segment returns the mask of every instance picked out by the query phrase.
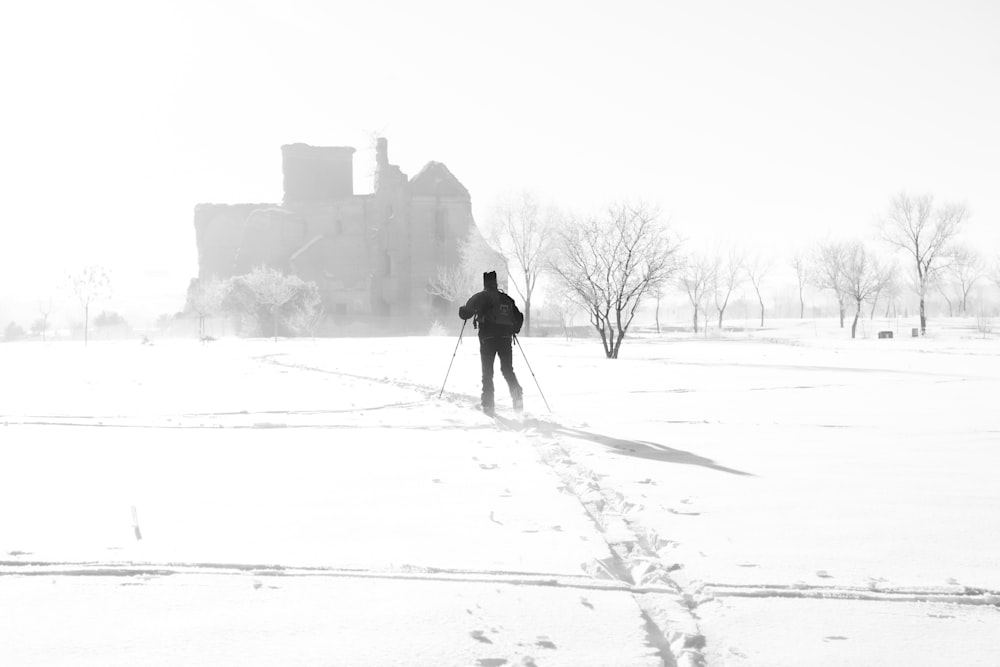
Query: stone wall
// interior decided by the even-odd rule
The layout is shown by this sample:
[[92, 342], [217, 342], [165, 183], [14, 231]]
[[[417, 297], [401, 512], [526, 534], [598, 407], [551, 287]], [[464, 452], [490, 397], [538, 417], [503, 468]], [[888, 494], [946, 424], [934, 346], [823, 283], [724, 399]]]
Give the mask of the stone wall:
[[337, 323], [371, 316], [423, 325], [434, 320], [433, 301], [426, 290], [441, 266], [454, 266], [459, 262], [458, 245], [474, 227], [469, 193], [441, 163], [430, 162], [411, 180], [397, 166], [388, 164], [387, 145], [382, 140], [378, 145], [375, 193], [355, 196], [350, 186], [352, 148], [329, 148], [294, 144], [282, 147], [285, 187], [284, 204], [200, 204], [194, 208], [200, 279], [231, 277], [265, 264], [318, 284], [326, 313]]

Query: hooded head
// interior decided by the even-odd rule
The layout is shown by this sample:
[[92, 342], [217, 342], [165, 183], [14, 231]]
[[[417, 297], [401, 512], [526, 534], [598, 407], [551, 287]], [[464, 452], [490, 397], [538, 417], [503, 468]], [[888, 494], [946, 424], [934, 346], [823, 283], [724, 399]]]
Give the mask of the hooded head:
[[489, 272], [484, 272], [483, 277], [483, 283], [485, 289], [498, 289], [497, 282], [497, 275], [495, 271], [491, 271]]

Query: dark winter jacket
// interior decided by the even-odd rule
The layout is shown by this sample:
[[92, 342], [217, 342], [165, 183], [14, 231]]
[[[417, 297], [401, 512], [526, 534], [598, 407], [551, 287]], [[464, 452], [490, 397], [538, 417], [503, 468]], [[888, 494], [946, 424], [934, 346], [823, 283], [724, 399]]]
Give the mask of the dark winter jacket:
[[[459, 307], [459, 316], [464, 320], [475, 317], [475, 324], [478, 328], [480, 338], [509, 337], [519, 332], [523, 323], [523, 315], [518, 309], [513, 299], [505, 293], [499, 291], [494, 282], [491, 286], [488, 282], [484, 290], [473, 295], [464, 306]], [[506, 317], [498, 314], [505, 305], [510, 316]]]

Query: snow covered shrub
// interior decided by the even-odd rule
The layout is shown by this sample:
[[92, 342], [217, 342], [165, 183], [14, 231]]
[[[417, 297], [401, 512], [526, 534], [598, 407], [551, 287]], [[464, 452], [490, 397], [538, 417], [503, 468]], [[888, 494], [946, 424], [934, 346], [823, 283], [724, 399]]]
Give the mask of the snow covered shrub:
[[446, 329], [439, 320], [435, 319], [430, 328], [428, 335], [431, 336], [447, 336], [448, 334]]
[[225, 295], [222, 304], [223, 308], [233, 314], [240, 334], [246, 336], [273, 335], [276, 340], [280, 332], [285, 335], [300, 333], [303, 323], [310, 324], [317, 320], [321, 309], [321, 300], [317, 285], [312, 282], [306, 282], [294, 275], [287, 275], [269, 267], [262, 266], [254, 269], [248, 274], [233, 277], [226, 281]]
[[10, 342], [22, 339], [25, 337], [26, 333], [22, 327], [13, 321], [9, 323], [4, 332], [4, 336], [3, 340], [6, 342]]

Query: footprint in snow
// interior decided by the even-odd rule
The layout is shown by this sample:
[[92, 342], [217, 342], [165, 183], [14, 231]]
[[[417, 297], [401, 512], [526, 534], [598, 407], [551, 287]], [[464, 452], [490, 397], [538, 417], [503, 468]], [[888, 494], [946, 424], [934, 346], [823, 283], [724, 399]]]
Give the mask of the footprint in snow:
[[482, 643], [492, 644], [493, 642], [480, 630], [477, 630], [470, 632], [470, 636], [474, 639]]

